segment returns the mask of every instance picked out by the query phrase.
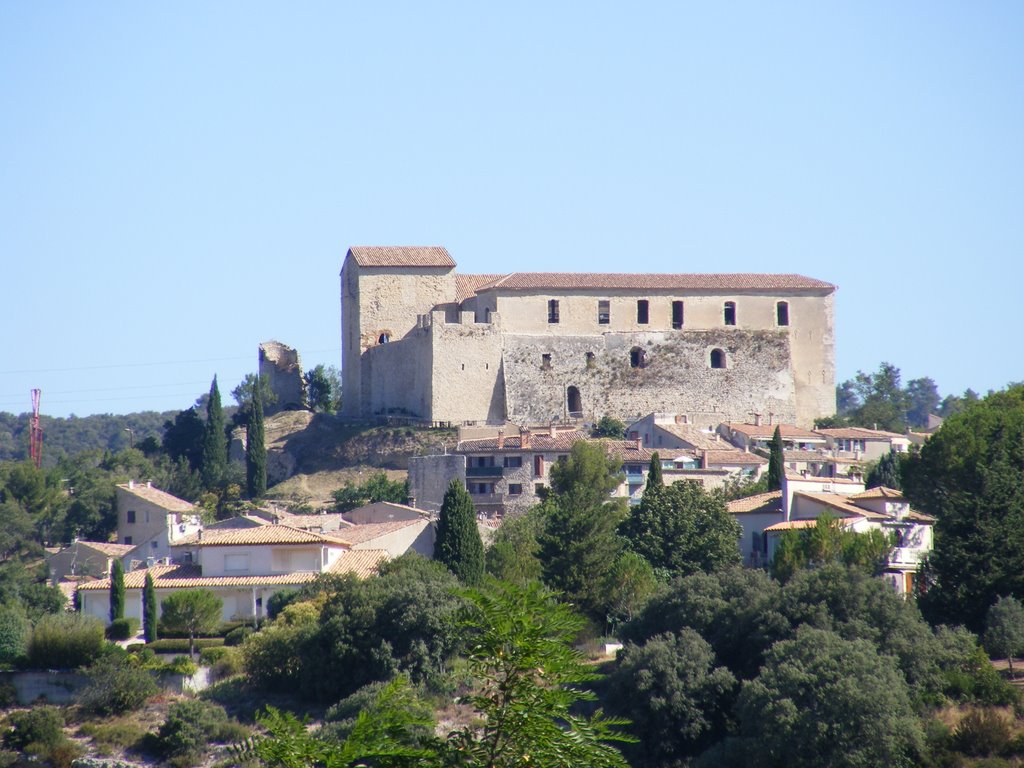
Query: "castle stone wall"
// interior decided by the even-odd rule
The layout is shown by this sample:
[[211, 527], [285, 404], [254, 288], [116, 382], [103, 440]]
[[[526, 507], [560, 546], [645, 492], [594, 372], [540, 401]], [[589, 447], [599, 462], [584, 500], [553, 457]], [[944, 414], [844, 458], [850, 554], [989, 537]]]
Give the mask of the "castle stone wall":
[[492, 315], [489, 323], [475, 323], [473, 312], [462, 312], [459, 323], [444, 322], [444, 312], [434, 312], [430, 328], [433, 349], [432, 364], [432, 418], [436, 421], [503, 421], [505, 417], [505, 401], [504, 380], [501, 374], [502, 352], [501, 316]]
[[304, 404], [304, 387], [300, 357], [297, 350], [276, 341], [269, 341], [259, 344], [259, 375], [267, 378], [271, 390], [276, 397], [276, 402], [264, 405], [264, 413], [268, 416], [283, 410], [301, 408]]

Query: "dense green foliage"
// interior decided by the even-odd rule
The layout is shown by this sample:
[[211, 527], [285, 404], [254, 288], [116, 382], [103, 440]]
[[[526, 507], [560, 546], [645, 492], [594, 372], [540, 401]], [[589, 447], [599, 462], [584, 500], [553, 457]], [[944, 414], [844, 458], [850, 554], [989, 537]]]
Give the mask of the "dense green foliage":
[[928, 590], [920, 597], [921, 608], [933, 622], [963, 622], [976, 632], [982, 628], [986, 611], [1000, 595], [1024, 598], [1024, 460], [1024, 385], [995, 393], [945, 421], [941, 429], [926, 442], [918, 455], [909, 457], [902, 466], [904, 491], [914, 508], [937, 517], [934, 547], [922, 577]]
[[26, 653], [30, 627], [27, 619], [20, 607], [16, 606], [0, 606], [0, 665], [11, 664], [21, 659]]
[[[159, 442], [162, 436], [164, 423], [173, 416], [173, 412], [160, 413], [149, 411], [122, 415], [102, 414], [83, 417], [72, 416], [65, 418], [40, 415], [40, 425], [44, 434], [43, 455], [43, 468], [53, 468], [61, 459], [87, 452], [116, 452], [130, 448], [132, 443], [141, 448], [150, 437]], [[30, 459], [28, 450], [31, 413], [16, 415], [0, 411], [0, 462], [18, 462]]]
[[158, 610], [156, 592], [152, 574], [147, 572], [144, 583], [143, 594], [143, 626], [144, 638], [147, 643], [151, 643], [158, 639]]
[[459, 578], [464, 583], [470, 585], [479, 584], [484, 574], [484, 550], [476, 520], [475, 508], [465, 487], [460, 479], [452, 479], [444, 496], [437, 524], [434, 556]]
[[306, 386], [308, 407], [312, 410], [318, 412], [333, 413], [341, 408], [341, 380], [339, 371], [334, 366], [326, 367], [321, 363], [303, 374]]
[[777, 425], [774, 430], [772, 439], [770, 443], [770, 448], [769, 463], [767, 471], [766, 487], [769, 491], [781, 489], [784, 472], [785, 463], [784, 452], [784, 446], [781, 434], [781, 428]]
[[257, 389], [249, 407], [246, 429], [246, 450], [245, 454], [247, 493], [250, 499], [261, 498], [266, 493], [267, 485], [267, 454], [265, 442], [264, 414], [262, 397]]
[[29, 641], [27, 654], [30, 665], [38, 669], [70, 669], [88, 665], [98, 658], [103, 648], [104, 640], [104, 627], [101, 621], [93, 617], [75, 613], [59, 613], [42, 617], [35, 623]]
[[406, 504], [409, 494], [407, 481], [389, 480], [386, 473], [382, 471], [372, 475], [365, 481], [359, 484], [347, 481], [342, 488], [337, 490], [332, 493], [335, 503], [335, 511], [344, 512], [372, 503], [383, 501]]
[[217, 704], [200, 700], [190, 699], [173, 703], [169, 708], [166, 719], [159, 727], [156, 740], [162, 753], [167, 757], [179, 759], [174, 763], [180, 765], [182, 760], [201, 762], [208, 744], [242, 740], [246, 730], [229, 720], [224, 708]]
[[222, 601], [212, 591], [204, 589], [189, 589], [173, 593], [161, 602], [161, 626], [171, 631], [179, 631], [187, 634], [189, 642], [189, 656], [194, 658], [195, 637], [205, 632], [214, 631], [221, 621]]
[[151, 697], [157, 693], [158, 688], [152, 675], [129, 659], [120, 655], [110, 655], [99, 659], [87, 670], [88, 684], [82, 691], [79, 697], [79, 704], [85, 711], [95, 715], [104, 716], [120, 714], [138, 709]]
[[813, 527], [785, 531], [780, 539], [772, 564], [772, 574], [784, 582], [798, 571], [810, 567], [817, 567], [823, 564], [838, 562], [857, 567], [872, 575], [878, 574], [885, 565], [893, 546], [892, 536], [874, 528], [865, 532], [856, 532], [845, 528], [841, 520], [826, 513], [819, 516]]
[[1013, 677], [1013, 658], [1024, 654], [1024, 608], [1019, 601], [1012, 597], [1000, 597], [988, 610], [985, 621], [984, 643], [987, 650], [994, 655], [1007, 658], [1011, 677]]
[[661, 460], [658, 452], [654, 451], [649, 464], [648, 476], [646, 481], [645, 490], [650, 488], [664, 485], [662, 473]]
[[901, 466], [903, 454], [893, 451], [886, 453], [875, 463], [869, 468], [865, 480], [866, 488], [884, 487], [902, 491]]
[[593, 428], [592, 436], [600, 438], [624, 439], [627, 425], [621, 421], [609, 415], [604, 415]]
[[106, 628], [106, 637], [111, 640], [116, 641], [127, 640], [134, 637], [138, 631], [139, 621], [135, 617], [123, 618], [114, 619]]
[[621, 529], [631, 549], [646, 558], [655, 569], [661, 569], [672, 575], [686, 575], [698, 571], [711, 571], [727, 565], [739, 563], [740, 557], [737, 543], [741, 533], [740, 526], [728, 512], [720, 496], [706, 492], [698, 482], [680, 481], [668, 486], [647, 486], [640, 505], [632, 508]]
[[486, 551], [486, 572], [499, 580], [521, 585], [533, 580], [540, 580], [542, 575], [541, 563], [538, 558], [539, 548], [538, 538], [543, 530], [544, 523], [539, 507], [524, 514], [505, 519], [500, 527], [495, 533], [490, 546]]
[[211, 384], [206, 413], [206, 422], [204, 427], [200, 471], [203, 483], [206, 488], [215, 488], [222, 482], [227, 468], [227, 439], [225, 429], [225, 419], [216, 375]]
[[109, 614], [110, 621], [115, 621], [124, 617], [125, 597], [124, 567], [120, 559], [115, 558], [111, 567], [110, 605]]
[[463, 601], [452, 594], [459, 581], [442, 565], [416, 555], [407, 555], [383, 566], [379, 577], [362, 581], [352, 576], [328, 578], [298, 593], [271, 624], [245, 640], [243, 647], [246, 669], [253, 683], [266, 690], [289, 692], [300, 690], [311, 699], [330, 702], [350, 694], [370, 682], [386, 680], [401, 672], [418, 684], [438, 679], [461, 644], [455, 620]]

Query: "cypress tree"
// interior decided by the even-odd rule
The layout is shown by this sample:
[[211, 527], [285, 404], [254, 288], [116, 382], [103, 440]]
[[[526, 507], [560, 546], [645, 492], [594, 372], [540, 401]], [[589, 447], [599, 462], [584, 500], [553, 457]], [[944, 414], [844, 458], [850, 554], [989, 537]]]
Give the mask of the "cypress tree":
[[770, 451], [769, 464], [767, 474], [767, 484], [768, 490], [777, 490], [781, 488], [784, 468], [784, 450], [780, 427], [776, 426], [770, 445]]
[[443, 563], [463, 582], [470, 585], [481, 583], [484, 572], [484, 551], [476, 521], [475, 511], [470, 496], [460, 480], [454, 478], [450, 483], [444, 497], [437, 526], [437, 537], [435, 547], [435, 559]]
[[157, 602], [154, 582], [151, 573], [146, 573], [145, 582], [143, 593], [143, 622], [144, 638], [147, 643], [154, 642], [157, 638], [158, 634], [157, 629], [158, 623]]
[[204, 429], [201, 474], [204, 487], [208, 489], [218, 486], [224, 477], [227, 465], [227, 443], [225, 431], [225, 423], [216, 375], [212, 381], [207, 408], [207, 417]]
[[663, 483], [661, 463], [658, 452], [654, 452], [651, 459], [645, 490], [655, 487], [663, 487]]
[[253, 499], [261, 497], [266, 493], [267, 483], [267, 460], [265, 442], [264, 416], [261, 392], [257, 386], [250, 407], [250, 411], [246, 429], [246, 466], [247, 488], [249, 497]]
[[113, 621], [124, 618], [125, 598], [125, 591], [124, 570], [123, 565], [119, 559], [114, 559], [111, 572], [110, 603], [110, 620]]

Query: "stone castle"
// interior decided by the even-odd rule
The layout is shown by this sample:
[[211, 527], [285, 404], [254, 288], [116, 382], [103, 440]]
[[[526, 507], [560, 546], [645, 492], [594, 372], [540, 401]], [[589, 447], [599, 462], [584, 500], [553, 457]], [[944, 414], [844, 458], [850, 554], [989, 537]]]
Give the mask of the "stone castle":
[[433, 422], [490, 422], [543, 423], [580, 419], [593, 422], [606, 414], [627, 421], [654, 411], [680, 413], [691, 423], [709, 426], [725, 421], [747, 421], [752, 413], [803, 426], [835, 412], [834, 284], [793, 274], [640, 274], [564, 273], [456, 274], [454, 259], [441, 247], [353, 247], [348, 251], [341, 272], [343, 414], [352, 418], [395, 413]]

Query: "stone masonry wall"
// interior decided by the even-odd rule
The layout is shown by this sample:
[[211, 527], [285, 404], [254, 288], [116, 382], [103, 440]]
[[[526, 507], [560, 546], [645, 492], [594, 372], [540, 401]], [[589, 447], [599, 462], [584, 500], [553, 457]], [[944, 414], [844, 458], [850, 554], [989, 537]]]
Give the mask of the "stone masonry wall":
[[267, 416], [285, 410], [297, 409], [304, 405], [304, 385], [299, 354], [297, 350], [276, 341], [268, 341], [259, 344], [259, 375], [267, 377], [271, 390], [276, 397], [276, 401], [270, 404], [265, 404], [264, 411]]
[[[788, 333], [781, 331], [748, 331], [730, 328], [717, 330], [628, 333], [569, 336], [505, 335], [502, 361], [509, 421], [538, 423], [566, 417], [568, 387], [577, 387], [585, 421], [611, 415], [628, 422], [652, 411], [716, 414], [719, 420], [745, 421], [751, 412], [776, 414], [780, 421], [791, 423], [797, 418]], [[711, 349], [724, 350], [727, 364], [725, 369], [710, 368]], [[644, 367], [631, 368], [631, 352], [635, 348], [643, 351]], [[545, 368], [542, 355], [550, 354], [549, 367]]]

